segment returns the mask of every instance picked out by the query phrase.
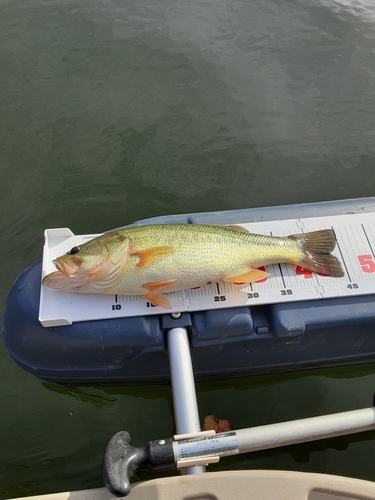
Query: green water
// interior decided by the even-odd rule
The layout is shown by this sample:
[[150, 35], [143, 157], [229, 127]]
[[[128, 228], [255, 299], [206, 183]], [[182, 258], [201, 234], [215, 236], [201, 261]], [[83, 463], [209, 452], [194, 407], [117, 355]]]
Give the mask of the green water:
[[[17, 274], [40, 257], [45, 227], [68, 227], [76, 233], [97, 233], [143, 218], [166, 214], [230, 209], [367, 196], [374, 195], [375, 124], [374, 50], [375, 4], [370, 0], [353, 3], [345, 0], [292, 0], [159, 2], [141, 1], [0, 0], [0, 223], [2, 248], [0, 264], [0, 299], [2, 309], [8, 292]], [[0, 342], [0, 498], [102, 486], [100, 465], [102, 453], [110, 437], [119, 430], [128, 430], [136, 447], [174, 432], [170, 387], [162, 386], [68, 389], [41, 381], [17, 368]], [[210, 412], [230, 419], [236, 428], [370, 406], [375, 388], [374, 365], [197, 384], [201, 417]], [[374, 432], [338, 439], [223, 459], [215, 468], [273, 468], [335, 473], [375, 480]], [[153, 476], [148, 473], [139, 473], [139, 479]]]

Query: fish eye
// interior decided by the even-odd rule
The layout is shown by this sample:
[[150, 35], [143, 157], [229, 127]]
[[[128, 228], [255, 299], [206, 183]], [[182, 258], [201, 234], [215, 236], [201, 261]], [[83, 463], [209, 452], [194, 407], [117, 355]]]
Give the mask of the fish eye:
[[68, 251], [66, 255], [73, 255], [77, 254], [80, 250], [80, 247], [77, 246], [73, 247], [69, 252]]

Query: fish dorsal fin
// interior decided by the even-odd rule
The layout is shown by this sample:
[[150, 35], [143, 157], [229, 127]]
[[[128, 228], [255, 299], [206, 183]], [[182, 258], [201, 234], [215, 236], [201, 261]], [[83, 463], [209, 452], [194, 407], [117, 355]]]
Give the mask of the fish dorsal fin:
[[245, 233], [246, 233], [250, 232], [245, 228], [241, 226], [237, 225], [225, 225], [227, 226], [222, 226], [229, 229], [230, 229], [234, 231]]
[[220, 227], [225, 229], [229, 229], [235, 231], [245, 233], [249, 233], [249, 231], [245, 228], [241, 226], [233, 224], [227, 225], [214, 224], [210, 224], [211, 226]]

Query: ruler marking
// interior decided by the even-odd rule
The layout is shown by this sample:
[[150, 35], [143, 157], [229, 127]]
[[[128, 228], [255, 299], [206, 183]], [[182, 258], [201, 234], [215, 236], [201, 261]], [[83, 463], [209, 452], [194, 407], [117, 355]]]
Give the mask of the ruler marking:
[[218, 294], [220, 295], [221, 292], [220, 291], [219, 283], [216, 283], [217, 291]]
[[283, 284], [283, 288], [286, 288], [286, 286], [282, 270], [281, 265], [282, 264], [278, 264], [279, 269], [281, 277]]
[[375, 259], [375, 254], [371, 244], [368, 236], [363, 224], [361, 224], [362, 229], [368, 244], [370, 248], [372, 254]]
[[[349, 281], [355, 281], [357, 278], [355, 270], [355, 267], [353, 267], [353, 258], [356, 259], [356, 254], [360, 251], [359, 248], [362, 238], [358, 230], [358, 227], [354, 228], [357, 232], [357, 237], [354, 237], [355, 243], [356, 241], [357, 248], [355, 249], [352, 244], [347, 244], [353, 239], [353, 229], [349, 235], [349, 229], [345, 226], [343, 230], [344, 235], [343, 244], [339, 245], [338, 246], [344, 267], [346, 271]], [[353, 271], [355, 278], [352, 278], [349, 271], [349, 264]], [[349, 260], [348, 263], [344, 256], [344, 253]]]
[[341, 247], [336, 237], [336, 234], [332, 226], [331, 227], [334, 232], [336, 240], [336, 245], [341, 257], [341, 260], [345, 268], [346, 272], [347, 275], [350, 282], [352, 281], [348, 268], [346, 264], [346, 260], [345, 260], [342, 252]]
[[[280, 272], [280, 276], [282, 280], [283, 286], [283, 288], [286, 288], [286, 286], [283, 274], [281, 267], [281, 264], [278, 264], [278, 267]], [[271, 230], [270, 232], [270, 236], [273, 236], [273, 232]], [[283, 235], [285, 235], [285, 231], [283, 231]]]

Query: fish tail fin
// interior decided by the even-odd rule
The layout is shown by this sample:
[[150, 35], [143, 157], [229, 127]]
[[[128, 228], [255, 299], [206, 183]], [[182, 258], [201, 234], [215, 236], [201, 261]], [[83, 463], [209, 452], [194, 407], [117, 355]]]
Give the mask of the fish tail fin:
[[334, 250], [336, 243], [335, 232], [331, 229], [325, 229], [327, 230], [322, 230], [299, 234], [292, 235], [288, 238], [295, 240], [300, 250], [303, 254], [302, 258], [296, 264], [311, 271], [334, 277], [341, 277], [345, 275], [340, 261], [334, 256], [329, 254]]

